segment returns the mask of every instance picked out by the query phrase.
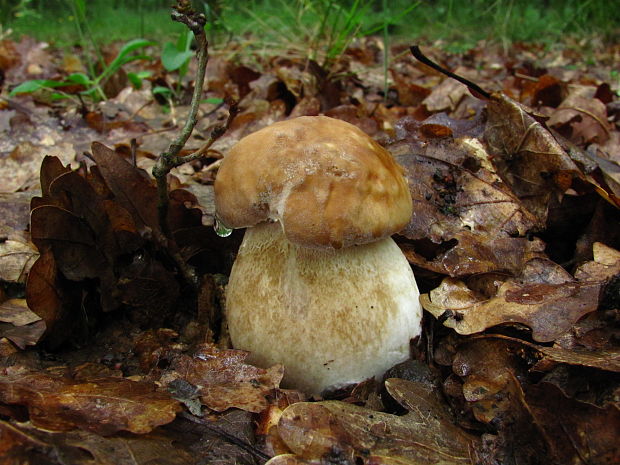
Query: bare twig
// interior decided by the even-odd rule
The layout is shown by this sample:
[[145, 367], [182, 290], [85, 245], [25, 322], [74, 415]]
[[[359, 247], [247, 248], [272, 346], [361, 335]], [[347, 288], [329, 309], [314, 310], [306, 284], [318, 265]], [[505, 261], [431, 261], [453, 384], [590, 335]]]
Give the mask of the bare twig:
[[130, 141], [131, 157], [131, 161], [133, 166], [136, 167], [137, 165], [137, 143], [136, 138], [132, 138]]
[[450, 77], [466, 85], [472, 91], [487, 99], [491, 99], [491, 94], [476, 84], [442, 67], [425, 56], [417, 45], [415, 45], [410, 47], [410, 51], [414, 57], [424, 64], [449, 77]]
[[[214, 129], [208, 141], [196, 152], [184, 157], [178, 155], [185, 145], [197, 123], [197, 115], [203, 90], [206, 68], [209, 59], [208, 44], [204, 29], [206, 21], [204, 15], [196, 13], [192, 8], [190, 0], [178, 0], [173, 8], [172, 19], [186, 25], [194, 34], [197, 44], [198, 69], [188, 117], [179, 135], [170, 145], [167, 150], [160, 154], [156, 164], [153, 168], [152, 173], [157, 182], [158, 198], [158, 214], [160, 228], [167, 240], [171, 242], [172, 236], [167, 220], [169, 205], [169, 196], [167, 176], [171, 169], [192, 160], [202, 157], [213, 143], [225, 133], [237, 112], [236, 104], [231, 103], [229, 118], [225, 126], [219, 126]], [[195, 273], [178, 257], [174, 257], [180, 270], [188, 281], [193, 285], [197, 284]]]
[[158, 207], [160, 227], [166, 236], [170, 238], [170, 232], [167, 223], [167, 214], [169, 205], [167, 175], [173, 167], [178, 166], [185, 161], [179, 161], [178, 155], [188, 140], [197, 122], [197, 114], [203, 89], [206, 67], [208, 60], [208, 44], [204, 30], [205, 17], [193, 11], [188, 0], [179, 0], [173, 8], [172, 19], [184, 24], [193, 32], [197, 42], [198, 69], [189, 113], [186, 123], [178, 137], [171, 144], [159, 157], [157, 163], [153, 169], [153, 176], [156, 177], [159, 197]]

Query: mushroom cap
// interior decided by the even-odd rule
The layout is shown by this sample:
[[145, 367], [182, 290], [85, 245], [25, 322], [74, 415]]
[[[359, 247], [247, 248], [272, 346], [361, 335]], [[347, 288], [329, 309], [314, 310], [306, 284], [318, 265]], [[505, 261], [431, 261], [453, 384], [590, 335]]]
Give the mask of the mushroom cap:
[[412, 200], [402, 168], [395, 162], [390, 153], [357, 127], [347, 122], [323, 116], [305, 116], [276, 123], [247, 136], [234, 145], [221, 164], [215, 183], [216, 214], [219, 221], [231, 228], [250, 227], [267, 220], [279, 220], [288, 240], [296, 244], [309, 247], [339, 248], [372, 242], [397, 232], [407, 224], [412, 214]]

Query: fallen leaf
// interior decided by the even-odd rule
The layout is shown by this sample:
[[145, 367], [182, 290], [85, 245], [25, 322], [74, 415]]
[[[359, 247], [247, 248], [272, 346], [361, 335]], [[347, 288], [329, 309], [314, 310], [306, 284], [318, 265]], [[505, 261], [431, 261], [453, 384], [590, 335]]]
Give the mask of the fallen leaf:
[[[541, 220], [530, 213], [497, 174], [489, 155], [480, 141], [474, 137], [458, 135], [463, 129], [456, 125], [447, 128], [457, 136], [426, 140], [422, 139], [420, 127], [425, 125], [406, 118], [397, 123], [397, 141], [386, 146], [405, 170], [414, 204], [412, 219], [399, 234], [409, 239], [399, 244], [410, 262], [420, 267], [451, 276], [460, 276], [493, 271], [519, 272], [526, 261], [541, 254], [544, 246], [540, 240], [528, 240], [525, 236], [528, 231], [542, 227]], [[469, 124], [470, 131], [476, 131], [480, 123]]]
[[101, 174], [110, 189], [114, 194], [116, 199], [132, 216], [143, 233], [147, 227], [152, 231], [159, 231], [159, 223], [157, 211], [158, 200], [156, 187], [148, 175], [135, 168], [127, 161], [121, 157], [113, 150], [95, 141], [92, 146], [92, 153]]
[[28, 228], [29, 220], [30, 201], [34, 194], [30, 192], [17, 192], [9, 194], [0, 194], [0, 217], [4, 219], [0, 225], [0, 237], [15, 240], [19, 239], [23, 240], [25, 237], [24, 233]]
[[489, 147], [489, 152], [494, 156], [493, 161], [499, 175], [530, 212], [543, 221], [547, 218], [549, 202], [552, 196], [562, 194], [570, 187], [573, 178], [578, 178], [582, 176], [578, 168], [547, 129], [532, 114], [533, 112], [503, 94], [494, 94], [487, 106], [488, 120], [483, 137]]
[[46, 326], [39, 316], [29, 310], [24, 299], [10, 299], [0, 303], [0, 338], [4, 337], [10, 340], [22, 350], [28, 345], [35, 345], [39, 340], [45, 331]]
[[13, 283], [21, 283], [25, 282], [28, 273], [34, 262], [38, 257], [38, 253], [32, 243], [15, 240], [0, 241], [0, 280]]
[[21, 373], [18, 369], [16, 373], [8, 373], [0, 379], [0, 401], [9, 404], [17, 404], [26, 406], [34, 426], [55, 431], [67, 431], [77, 428], [103, 435], [108, 435], [123, 430], [139, 434], [148, 433], [158, 426], [171, 422], [180, 408], [178, 402], [170, 398], [168, 394], [156, 391], [156, 386], [150, 383], [132, 381], [121, 378], [101, 378], [78, 382], [68, 378], [32, 372]]
[[278, 387], [283, 375], [283, 368], [280, 364], [267, 369], [258, 368], [243, 362], [249, 353], [238, 350], [220, 350], [209, 344], [203, 344], [190, 355], [181, 353], [168, 355], [171, 367], [163, 375], [159, 381], [166, 385], [177, 379], [181, 379], [198, 388], [197, 394], [203, 404], [215, 411], [222, 411], [235, 407], [240, 409], [258, 413], [266, 409], [268, 405], [266, 397]]
[[464, 283], [452, 278], [445, 278], [440, 286], [420, 298], [423, 307], [437, 318], [445, 318], [444, 326], [453, 328], [460, 334], [473, 334], [493, 326], [506, 323], [520, 323], [530, 327], [534, 340], [541, 342], [552, 341], [571, 328], [574, 323], [584, 315], [598, 309], [599, 295], [604, 283], [600, 280], [591, 281], [587, 280], [581, 281], [573, 278], [558, 265], [546, 259], [532, 259], [526, 265], [520, 278], [509, 278], [502, 282], [498, 282], [495, 295], [487, 298], [477, 294]]
[[453, 372], [462, 378], [462, 393], [467, 405], [477, 420], [490, 426], [497, 432], [498, 440], [503, 446], [500, 455], [495, 459], [501, 463], [534, 463], [539, 455], [546, 455], [548, 448], [541, 432], [534, 423], [524, 398], [523, 388], [520, 382], [526, 375], [521, 358], [515, 352], [511, 344], [507, 344], [506, 341], [481, 338], [467, 341], [459, 346], [452, 364]]
[[579, 464], [584, 463], [600, 465], [620, 463], [620, 449], [618, 441], [618, 431], [620, 431], [620, 411], [617, 405], [608, 405], [603, 408], [597, 407], [568, 398], [554, 384], [540, 383], [526, 388], [526, 401], [537, 424], [544, 429], [558, 463], [567, 464]]
[[5, 445], [6, 452], [1, 458], [15, 461], [0, 461], [2, 465], [12, 465], [16, 463], [39, 463], [49, 465], [64, 465], [68, 463], [75, 465], [90, 465], [95, 463], [99, 465], [147, 465], [156, 463], [158, 465], [190, 465], [198, 463], [189, 451], [178, 446], [177, 436], [156, 432], [134, 436], [127, 435], [123, 436], [104, 437], [85, 431], [54, 432], [38, 429], [27, 423], [14, 423], [0, 422], [0, 443]]
[[45, 322], [47, 336], [51, 339], [50, 343], [54, 345], [58, 344], [71, 334], [75, 325], [75, 320], [71, 318], [70, 294], [63, 291], [53, 255], [50, 251], [44, 251], [35, 263], [29, 273], [26, 288], [26, 300], [29, 308]]
[[423, 384], [393, 378], [386, 381], [388, 392], [410, 412], [403, 416], [396, 416], [337, 401], [327, 401], [311, 403], [296, 403], [284, 410], [278, 425], [278, 432], [295, 456], [294, 460], [288, 455], [272, 462], [279, 464], [325, 461], [331, 462], [377, 464], [440, 464], [447, 465], [476, 463], [476, 450], [480, 444], [478, 439], [455, 426], [439, 395], [433, 388]]
[[[612, 126], [607, 119], [607, 113], [605, 104], [594, 97], [596, 89], [590, 86], [573, 86], [571, 92], [552, 114], [547, 123], [549, 127], [553, 127], [557, 129], [575, 143], [582, 144], [596, 143], [603, 144], [609, 139]], [[562, 131], [562, 126], [568, 127], [568, 131]]]

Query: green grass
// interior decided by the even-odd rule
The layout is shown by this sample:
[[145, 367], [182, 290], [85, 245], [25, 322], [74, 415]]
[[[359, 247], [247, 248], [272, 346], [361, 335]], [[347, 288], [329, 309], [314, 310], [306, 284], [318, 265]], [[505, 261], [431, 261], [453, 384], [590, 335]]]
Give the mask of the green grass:
[[[119, 1], [119, 8], [114, 8], [114, 2], [106, 0], [86, 0], [86, 15], [88, 27], [94, 41], [99, 44], [104, 44], [116, 41], [126, 41], [139, 37], [162, 41], [180, 34], [185, 27], [171, 21], [169, 11], [165, 5], [173, 2], [160, 2], [156, 5], [144, 6], [141, 13], [135, 4], [139, 2], [125, 2], [134, 6], [130, 8]], [[38, 8], [32, 8], [24, 14], [12, 17], [4, 27], [11, 27], [14, 36], [28, 35], [60, 47], [75, 45], [85, 45], [80, 43], [80, 37], [77, 31], [75, 14], [71, 7], [71, 0], [52, 0]]]
[[[612, 0], [418, 0], [228, 0], [200, 0], [193, 3], [199, 8], [210, 4], [216, 28], [210, 34], [217, 46], [225, 46], [229, 39], [246, 40], [251, 49], [277, 53], [286, 49], [330, 59], [339, 54], [353, 36], [388, 32], [390, 36], [411, 42], [419, 39], [442, 40], [446, 47], [459, 51], [472, 47], [480, 40], [490, 40], [507, 45], [515, 41], [550, 43], [562, 42], [566, 37], [589, 38], [594, 36], [611, 41], [619, 38], [620, 10]], [[125, 41], [141, 36], [163, 42], [173, 40], [184, 29], [170, 20], [167, 6], [173, 0], [89, 0], [85, 2], [88, 27], [94, 40], [100, 44], [112, 41]], [[81, 42], [75, 27], [76, 19], [70, 5], [77, 0], [0, 0], [2, 26], [12, 28], [15, 36], [25, 34], [59, 45], [70, 45]]]

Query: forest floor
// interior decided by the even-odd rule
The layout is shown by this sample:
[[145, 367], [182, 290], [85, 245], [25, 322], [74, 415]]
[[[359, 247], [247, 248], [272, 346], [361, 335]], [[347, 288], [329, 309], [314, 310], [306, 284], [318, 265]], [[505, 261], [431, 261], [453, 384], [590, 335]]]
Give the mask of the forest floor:
[[[429, 45], [421, 49], [435, 62], [483, 88], [485, 96], [415, 60], [407, 45], [393, 45], [390, 66], [385, 75], [381, 39], [370, 37], [354, 41], [343, 56], [324, 67], [299, 55], [247, 56], [241, 47], [211, 53], [198, 124], [183, 153], [195, 152], [229, 116], [225, 98], [235, 98], [241, 112], [203, 158], [172, 170], [169, 222], [175, 244], [160, 240], [156, 189], [150, 173], [158, 157], [176, 137], [188, 113], [195, 64], [184, 77], [166, 70], [159, 60], [131, 62], [104, 83], [106, 99], [98, 102], [79, 96], [80, 83], [14, 95], [8, 92], [28, 79], [59, 80], [86, 69], [80, 57], [27, 38], [0, 41], [0, 65], [3, 75], [0, 109], [0, 339], [0, 464], [259, 464], [353, 463], [358, 464], [620, 464], [620, 101], [620, 46], [601, 45], [585, 64], [577, 43], [554, 50], [516, 43], [507, 49], [487, 43], [458, 56]], [[282, 366], [256, 368], [244, 362], [246, 353], [230, 349], [222, 312], [225, 284], [243, 232], [220, 238], [214, 231], [213, 185], [219, 161], [240, 138], [274, 122], [298, 116], [323, 114], [353, 123], [386, 147], [406, 170], [416, 214], [395, 239], [414, 269], [425, 310], [422, 336], [412, 343], [412, 359], [390, 370], [384, 380], [371, 380], [326, 396], [331, 402], [280, 386]], [[175, 265], [173, 251], [200, 276], [199, 291], [193, 291]], [[129, 72], [151, 71], [139, 89], [130, 83]]]

